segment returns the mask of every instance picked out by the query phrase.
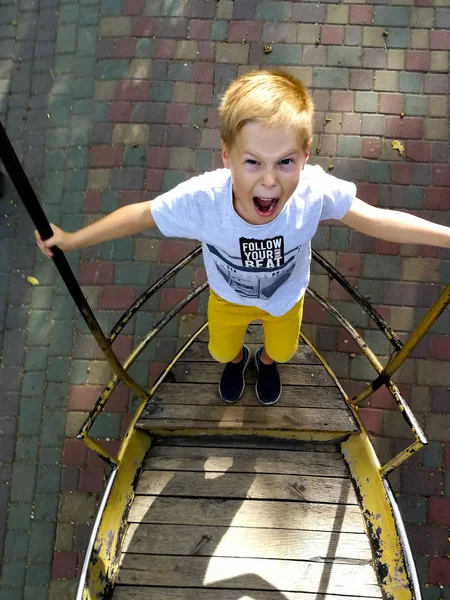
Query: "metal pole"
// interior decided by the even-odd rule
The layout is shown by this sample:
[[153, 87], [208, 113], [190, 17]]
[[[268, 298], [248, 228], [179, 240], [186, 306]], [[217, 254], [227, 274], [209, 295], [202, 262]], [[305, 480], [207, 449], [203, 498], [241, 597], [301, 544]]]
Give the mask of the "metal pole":
[[[148, 398], [147, 392], [124, 370], [93, 313], [64, 254], [58, 247], [54, 246], [52, 250], [54, 263], [80, 312], [106, 358], [114, 373], [141, 398]], [[50, 224], [14, 150], [4, 128], [0, 122], [0, 159], [26, 209], [42, 239], [47, 241], [53, 234]]]

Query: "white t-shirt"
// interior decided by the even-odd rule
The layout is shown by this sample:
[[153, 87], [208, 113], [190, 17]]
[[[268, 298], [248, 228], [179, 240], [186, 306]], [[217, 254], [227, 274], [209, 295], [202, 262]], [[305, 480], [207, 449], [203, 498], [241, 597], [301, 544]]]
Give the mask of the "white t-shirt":
[[264, 225], [252, 225], [243, 220], [234, 210], [231, 175], [229, 169], [221, 169], [194, 177], [155, 199], [152, 203], [152, 214], [158, 228], [165, 236], [195, 239], [202, 241], [204, 261], [210, 287], [222, 298], [233, 303], [258, 307], [276, 317], [285, 314], [300, 300], [308, 285], [310, 276], [311, 246], [310, 240], [315, 235], [320, 220], [343, 218], [350, 208], [356, 193], [356, 185], [325, 173], [320, 166], [306, 165], [301, 174], [299, 183], [294, 193], [274, 220]]

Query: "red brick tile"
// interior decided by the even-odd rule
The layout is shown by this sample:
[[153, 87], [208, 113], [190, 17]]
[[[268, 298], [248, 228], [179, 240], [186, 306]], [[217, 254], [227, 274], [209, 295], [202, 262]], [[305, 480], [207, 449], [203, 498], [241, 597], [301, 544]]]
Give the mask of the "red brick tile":
[[[186, 297], [190, 291], [185, 289], [173, 289], [167, 288], [162, 290], [161, 296], [160, 307], [161, 312], [166, 313], [173, 309], [176, 305]], [[197, 297], [186, 305], [181, 311], [181, 313], [195, 313], [198, 309], [198, 297]]]
[[86, 493], [94, 493], [99, 494], [102, 492], [104, 483], [104, 467], [86, 467], [81, 470], [79, 482], [79, 491]]
[[357, 188], [358, 196], [366, 202], [373, 206], [379, 206], [380, 202], [380, 185], [372, 183], [358, 183]]
[[81, 385], [71, 385], [69, 391], [69, 396], [68, 409], [74, 411], [87, 411], [91, 410], [101, 394], [103, 390], [103, 386]]
[[382, 387], [372, 394], [368, 400], [369, 406], [372, 408], [392, 410], [397, 410], [397, 404], [388, 390], [386, 386], [382, 386]]
[[314, 324], [328, 324], [329, 320], [329, 316], [326, 310], [319, 305], [315, 300], [309, 298], [305, 298], [304, 305], [304, 317], [305, 323]]
[[167, 106], [166, 123], [184, 125], [188, 124], [190, 116], [190, 109], [189, 105], [185, 104], [177, 103], [172, 103]]
[[446, 526], [450, 528], [450, 499], [446, 498], [428, 498], [428, 515], [427, 522], [432, 525]]
[[214, 61], [214, 43], [209, 41], [200, 41], [198, 47], [198, 61]]
[[181, 260], [190, 252], [196, 247], [196, 241], [182, 241], [162, 240], [160, 247], [160, 255], [159, 259], [161, 263], [173, 264], [177, 263]]
[[335, 156], [337, 152], [337, 135], [332, 135], [322, 134], [320, 137], [320, 154], [323, 156]]
[[142, 192], [137, 190], [124, 190], [120, 192], [119, 199], [119, 206], [125, 206], [130, 204], [134, 204], [142, 201]]
[[425, 141], [411, 140], [407, 140], [404, 145], [405, 147], [405, 157], [416, 162], [429, 162], [431, 157], [431, 152], [430, 143]]
[[381, 139], [376, 137], [364, 137], [362, 141], [362, 147], [361, 156], [364, 158], [370, 158], [372, 159], [379, 158], [381, 151]]
[[447, 470], [450, 469], [450, 442], [444, 444], [444, 465]]
[[409, 163], [394, 163], [393, 168], [393, 183], [398, 184], [411, 184], [412, 174], [412, 165]]
[[450, 357], [450, 336], [438, 335], [431, 335], [429, 341], [430, 353], [430, 357], [433, 358], [443, 360], [448, 360]]
[[137, 40], [134, 38], [126, 37], [116, 39], [114, 46], [113, 55], [114, 58], [133, 58], [136, 54], [136, 46]]
[[192, 81], [197, 83], [212, 83], [214, 79], [214, 64], [206, 62], [200, 62], [192, 65]]
[[99, 303], [99, 309], [125, 310], [129, 308], [136, 299], [137, 295], [137, 290], [135, 287], [115, 286], [103, 286]]
[[386, 136], [391, 138], [414, 139], [421, 139], [423, 136], [423, 118], [419, 117], [406, 117], [402, 119], [399, 117], [388, 117], [386, 120]]
[[212, 84], [208, 83], [200, 83], [197, 88], [196, 103], [203, 105], [211, 105], [213, 97], [213, 88]]
[[212, 161], [211, 163], [213, 171], [215, 169], [219, 169], [224, 167], [223, 162], [222, 155], [221, 151], [214, 151], [212, 155]]
[[129, 16], [137, 16], [142, 15], [143, 9], [143, 0], [123, 0], [122, 5], [122, 14]]
[[164, 171], [161, 169], [147, 169], [146, 174], [145, 189], [149, 191], [159, 191], [162, 189], [163, 177]]
[[[390, 311], [390, 307], [381, 305], [374, 305], [374, 307], [380, 315], [386, 322], [390, 323], [391, 315]], [[370, 329], [379, 329], [377, 324], [372, 320], [369, 321], [370, 325]]]
[[380, 96], [379, 111], [380, 113], [401, 115], [400, 114], [403, 110], [403, 106], [404, 98], [403, 94], [389, 93], [381, 93]]
[[152, 169], [163, 169], [168, 168], [169, 164], [170, 149], [163, 147], [149, 147], [147, 152], [146, 166]]
[[88, 449], [86, 445], [79, 440], [73, 439], [66, 439], [64, 443], [63, 458], [63, 464], [72, 466], [77, 465], [85, 465], [87, 460]]
[[95, 145], [91, 147], [89, 154], [89, 168], [99, 168], [118, 167], [122, 165], [124, 151], [124, 147], [119, 145]]
[[450, 30], [430, 30], [430, 50], [450, 50]]
[[450, 196], [447, 189], [443, 187], [430, 187], [425, 190], [425, 208], [432, 210], [450, 210]]
[[350, 6], [350, 24], [363, 25], [370, 25], [373, 20], [373, 8], [369, 6], [360, 5], [362, 6]]
[[52, 574], [52, 579], [65, 579], [72, 580], [76, 579], [77, 563], [78, 557], [76, 552], [59, 551], [54, 554]]
[[109, 122], [130, 122], [131, 118], [132, 105], [131, 102], [117, 101], [119, 102], [111, 102], [109, 109]]
[[383, 411], [378, 409], [366, 408], [359, 408], [358, 414], [368, 432], [374, 434], [381, 435], [383, 426]]
[[[122, 361], [126, 359], [132, 351], [133, 345], [133, 337], [125, 335], [119, 335], [116, 339], [113, 344], [113, 349], [118, 358]], [[123, 408], [119, 408], [116, 410], [123, 410], [127, 405], [128, 399], [128, 395], [124, 394], [123, 396], [117, 395], [117, 403]], [[100, 359], [104, 357], [100, 349], [99, 357]], [[111, 407], [109, 410], [113, 410]]]
[[375, 239], [375, 253], [383, 255], [398, 255], [401, 247], [399, 243], [391, 242], [385, 240]]
[[150, 81], [133, 81], [130, 80], [126, 81], [121, 81], [117, 87], [116, 96], [117, 100], [138, 101], [148, 101], [150, 94]]
[[441, 472], [437, 468], [423, 467], [414, 467], [408, 466], [403, 469], [401, 474], [402, 478], [402, 493], [406, 494], [427, 496], [439, 496], [441, 492], [441, 487], [443, 479]]
[[175, 54], [176, 44], [176, 40], [172, 39], [161, 39], [155, 38], [153, 46], [153, 57], [156, 59], [173, 59]]
[[439, 249], [438, 247], [426, 246], [418, 246], [418, 256], [421, 257], [439, 258], [440, 254], [439, 253]]
[[339, 254], [337, 261], [337, 269], [345, 276], [351, 276], [356, 277], [361, 274], [362, 256], [359, 254], [355, 254], [347, 253], [345, 254]]
[[153, 34], [155, 23], [154, 18], [144, 17], [141, 16], [132, 20], [132, 25], [131, 32], [133, 36], [140, 37], [151, 37]]
[[[344, 41], [344, 35], [345, 31], [343, 25], [323, 25], [322, 28], [321, 38], [320, 39], [322, 44], [327, 45], [342, 45]], [[351, 110], [350, 108], [345, 110]], [[332, 49], [329, 50], [332, 52]]]
[[166, 365], [162, 363], [154, 361], [151, 365], [150, 370], [150, 384], [154, 384], [157, 380], [161, 373], [163, 372]]
[[437, 165], [433, 165], [432, 170], [432, 184], [438, 186], [446, 186], [446, 187], [450, 186], [450, 165], [439, 164]]
[[345, 330], [339, 329], [337, 339], [336, 350], [340, 352], [344, 352], [350, 354], [350, 353], [361, 354], [361, 350], [358, 345], [353, 339]]
[[[353, 297], [335, 280], [330, 281], [330, 287], [329, 296], [331, 300], [336, 301], [353, 302]], [[357, 284], [357, 279], [354, 277], [347, 277], [348, 282], [353, 286]]]
[[361, 131], [361, 115], [353, 113], [344, 113], [342, 121], [342, 133], [347, 134], [360, 135]]
[[209, 40], [211, 35], [211, 21], [200, 19], [191, 19], [189, 25], [189, 38], [195, 40]]
[[195, 269], [194, 278], [194, 283], [195, 287], [199, 286], [207, 280], [206, 271], [204, 267], [199, 267]]
[[430, 557], [428, 565], [428, 583], [434, 585], [450, 586], [450, 558], [441, 556], [439, 557]]
[[230, 21], [228, 25], [227, 38], [229, 42], [242, 42], [244, 39], [248, 42], [259, 42], [261, 38], [263, 25], [261, 21]]
[[[118, 451], [121, 443], [120, 440], [97, 440], [100, 446], [108, 452], [113, 457], [117, 456]], [[94, 466], [105, 467], [105, 461], [101, 458], [93, 451], [89, 450], [87, 457], [87, 464], [90, 466]]]
[[345, 112], [349, 112], [353, 111], [354, 99], [354, 93], [351, 91], [336, 90], [331, 92], [331, 100], [330, 107], [332, 111]]
[[216, 128], [220, 128], [220, 123], [221, 123], [217, 108], [216, 107], [212, 107], [207, 109], [207, 117], [208, 127]]
[[421, 50], [406, 50], [406, 71], [414, 71], [427, 72], [430, 67], [430, 52]]
[[111, 261], [82, 261], [79, 266], [78, 277], [79, 283], [82, 285], [102, 285], [113, 284], [114, 280], [114, 263]]
[[86, 191], [85, 198], [85, 209], [87, 213], [99, 213], [101, 210], [102, 199], [102, 195], [101, 191]]

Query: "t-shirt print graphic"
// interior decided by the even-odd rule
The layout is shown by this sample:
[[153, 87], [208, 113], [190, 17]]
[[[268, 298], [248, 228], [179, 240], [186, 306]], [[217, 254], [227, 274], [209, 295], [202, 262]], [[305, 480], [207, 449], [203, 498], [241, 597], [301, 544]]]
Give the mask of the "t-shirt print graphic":
[[267, 300], [289, 279], [295, 267], [297, 257], [301, 246], [296, 247], [285, 253], [283, 236], [276, 237], [263, 240], [240, 238], [239, 243], [241, 257], [235, 257], [231, 256], [211, 245], [207, 245], [214, 260], [217, 270], [231, 288], [242, 297]]

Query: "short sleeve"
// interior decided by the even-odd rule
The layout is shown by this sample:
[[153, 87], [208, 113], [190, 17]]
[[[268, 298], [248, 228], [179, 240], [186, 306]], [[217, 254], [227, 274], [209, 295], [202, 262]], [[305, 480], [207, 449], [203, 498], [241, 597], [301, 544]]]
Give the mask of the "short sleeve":
[[326, 173], [322, 170], [321, 180], [322, 198], [322, 208], [320, 220], [335, 219], [340, 219], [344, 217], [350, 209], [356, 194], [356, 184], [343, 180]]
[[198, 185], [200, 177], [195, 177], [180, 184], [171, 190], [157, 197], [151, 204], [151, 209], [152, 215], [159, 230], [167, 237], [178, 237], [192, 239], [200, 239], [203, 223], [201, 206], [202, 202], [207, 202], [206, 194], [204, 190]]

